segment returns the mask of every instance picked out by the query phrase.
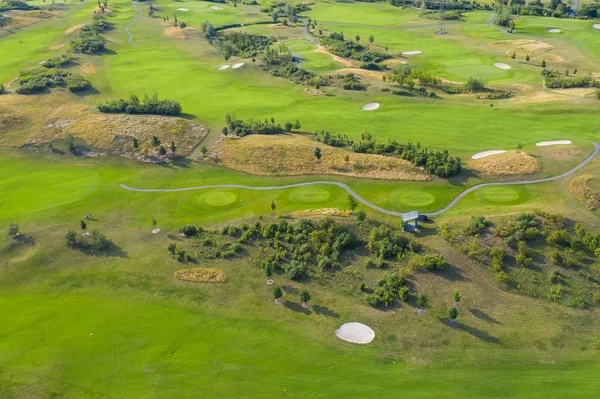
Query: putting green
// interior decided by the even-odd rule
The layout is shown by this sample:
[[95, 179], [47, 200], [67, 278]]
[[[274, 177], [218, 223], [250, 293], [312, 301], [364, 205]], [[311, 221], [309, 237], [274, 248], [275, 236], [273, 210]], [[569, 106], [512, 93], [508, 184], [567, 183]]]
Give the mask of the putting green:
[[214, 191], [206, 194], [200, 197], [200, 200], [212, 206], [217, 207], [222, 207], [227, 206], [235, 202], [237, 198], [237, 195], [229, 191]]
[[528, 199], [526, 193], [522, 188], [501, 186], [495, 187], [484, 187], [476, 192], [476, 198], [485, 202], [507, 205], [512, 205], [525, 202]]
[[302, 187], [295, 189], [290, 193], [289, 198], [290, 202], [303, 203], [308, 203], [310, 204], [323, 202], [329, 199], [330, 195], [330, 192], [324, 189], [308, 187]]
[[411, 206], [426, 206], [431, 204], [435, 202], [435, 196], [432, 194], [424, 190], [408, 189], [398, 189], [389, 194], [389, 202], [395, 204], [399, 202], [404, 205]]

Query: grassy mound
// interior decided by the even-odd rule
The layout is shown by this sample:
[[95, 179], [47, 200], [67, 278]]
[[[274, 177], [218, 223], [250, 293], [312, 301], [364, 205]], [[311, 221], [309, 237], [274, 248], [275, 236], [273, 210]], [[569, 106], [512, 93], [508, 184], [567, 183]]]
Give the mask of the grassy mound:
[[469, 167], [481, 174], [486, 175], [517, 175], [537, 173], [541, 170], [541, 167], [537, 160], [528, 154], [518, 151], [511, 151], [503, 153], [489, 156], [469, 161]]
[[568, 187], [571, 194], [580, 202], [589, 209], [592, 210], [596, 209], [600, 204], [600, 192], [592, 187], [591, 188], [589, 182], [593, 179], [593, 175], [583, 175], [571, 180]]
[[216, 269], [208, 268], [193, 268], [191, 269], [186, 269], [180, 270], [175, 273], [175, 277], [180, 280], [187, 281], [195, 282], [214, 283], [223, 283], [227, 281], [227, 276], [221, 271]]

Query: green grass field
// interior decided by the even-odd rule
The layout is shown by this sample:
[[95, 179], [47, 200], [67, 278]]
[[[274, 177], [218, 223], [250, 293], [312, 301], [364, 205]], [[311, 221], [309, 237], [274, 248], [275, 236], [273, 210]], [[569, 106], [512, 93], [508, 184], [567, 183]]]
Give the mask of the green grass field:
[[[356, 286], [363, 280], [373, 285], [385, 271], [363, 267], [367, 254], [358, 253], [344, 270], [306, 282], [295, 282], [278, 273], [273, 277], [284, 289], [284, 306], [275, 306], [263, 273], [248, 257], [202, 261], [193, 267], [211, 266], [227, 273], [227, 284], [197, 284], [176, 280], [172, 274], [185, 267], [167, 254], [167, 243], [183, 241], [177, 231], [188, 222], [211, 229], [232, 223], [275, 222], [277, 216], [323, 208], [348, 209], [348, 194], [341, 188], [323, 185], [260, 192], [234, 188], [217, 188], [165, 193], [125, 191], [119, 184], [140, 188], [173, 188], [226, 183], [263, 186], [322, 180], [344, 182], [369, 202], [390, 210], [431, 212], [442, 208], [461, 192], [478, 183], [522, 178], [461, 176], [424, 182], [385, 181], [327, 176], [270, 177], [250, 175], [206, 163], [198, 153], [170, 164], [155, 165], [109, 156], [84, 158], [49, 151], [0, 147], [0, 307], [4, 308], [0, 332], [0, 398], [165, 398], [307, 397], [514, 398], [595, 398], [600, 388], [599, 306], [579, 309], [507, 292], [493, 280], [491, 273], [438, 237], [435, 230], [443, 221], [468, 221], [472, 215], [497, 216], [537, 210], [560, 213], [596, 232], [599, 214], [582, 206], [567, 190], [572, 177], [600, 172], [600, 157], [569, 178], [535, 185], [485, 187], [466, 196], [456, 207], [424, 225], [416, 240], [444, 255], [449, 266], [445, 273], [413, 272], [408, 279], [411, 292], [428, 293], [431, 302], [426, 316], [416, 316], [414, 299], [382, 311], [369, 306]], [[148, 17], [148, 4], [139, 2], [143, 17], [130, 27], [134, 45], [128, 44], [124, 28], [138, 14], [129, 1], [110, 2], [112, 29], [106, 33], [108, 51], [101, 55], [80, 55], [79, 64], [93, 63], [98, 73], [87, 76], [97, 92], [71, 98], [92, 107], [103, 100], [154, 93], [181, 102], [186, 117], [212, 129], [204, 144], [210, 144], [224, 124], [225, 114], [254, 119], [300, 120], [306, 133], [323, 129], [357, 138], [366, 130], [379, 140], [411, 141], [461, 157], [465, 165], [474, 152], [497, 149], [511, 150], [520, 145], [544, 167], [533, 179], [557, 175], [580, 163], [592, 150], [591, 142], [600, 140], [600, 102], [591, 97], [566, 96], [559, 101], [532, 101], [530, 93], [518, 91], [514, 99], [489, 101], [458, 95], [437, 100], [396, 96], [381, 91], [377, 82], [361, 93], [323, 87], [326, 95], [314, 96], [288, 80], [269, 75], [247, 59], [224, 60], [223, 54], [192, 30], [184, 41], [164, 36], [163, 15], [176, 16], [197, 32], [205, 20], [217, 25], [243, 23], [247, 32], [281, 37], [288, 49], [302, 57], [302, 67], [324, 74], [344, 67], [308, 42], [299, 26], [282, 29], [255, 23], [271, 20], [258, 6], [163, 0], [156, 2], [156, 18]], [[388, 48], [390, 53], [421, 49], [422, 54], [404, 57], [409, 65], [457, 82], [476, 76], [495, 88], [531, 87], [541, 95], [553, 94], [542, 86], [538, 56], [530, 62], [515, 60], [490, 42], [519, 39], [541, 41], [554, 47], [549, 53], [566, 57], [550, 67], [578, 69], [580, 75], [600, 72], [600, 31], [591, 30], [592, 21], [528, 17], [516, 18], [517, 30], [511, 37], [488, 24], [493, 12], [467, 12], [463, 21], [447, 23], [448, 35], [435, 36], [435, 20], [419, 18], [417, 11], [379, 3], [318, 1], [300, 16], [318, 21], [318, 29], [366, 39], [372, 34], [379, 49]], [[69, 27], [91, 21], [96, 3], [91, 1], [64, 22], [59, 21], [82, 4], [71, 0], [54, 17], [1, 35], [0, 83], [7, 83], [25, 69], [66, 51], [49, 49], [79, 35], [64, 36]], [[88, 222], [88, 231], [101, 230], [114, 244], [105, 254], [67, 247], [64, 235], [90, 212], [97, 220]], [[360, 321], [374, 328], [376, 337], [371, 345], [350, 345], [335, 338], [334, 329], [348, 321]], [[572, 139], [575, 156], [557, 159], [534, 143], [559, 139]], [[461, 291], [460, 328], [448, 327], [447, 316], [454, 290]], [[362, 206], [370, 220], [400, 227], [400, 221]], [[296, 292], [306, 286], [312, 294], [310, 309], [300, 307]], [[9, 224], [18, 222], [23, 238], [15, 240], [6, 235]], [[218, 71], [218, 65], [245, 62], [243, 68]], [[382, 104], [377, 111], [363, 112], [361, 106], [374, 101]], [[513, 65], [508, 71], [493, 67], [495, 61]], [[564, 30], [558, 35], [547, 32], [553, 26]], [[152, 217], [161, 231], [153, 235]], [[598, 265], [587, 265], [591, 273], [598, 273]], [[339, 219], [355, 226], [354, 218]]]

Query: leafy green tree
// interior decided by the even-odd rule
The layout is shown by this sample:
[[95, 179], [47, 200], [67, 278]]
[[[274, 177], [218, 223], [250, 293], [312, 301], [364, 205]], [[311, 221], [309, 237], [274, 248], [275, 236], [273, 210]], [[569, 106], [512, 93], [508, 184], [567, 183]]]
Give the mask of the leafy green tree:
[[273, 20], [273, 22], [277, 22], [279, 17], [279, 14], [277, 10], [273, 10], [271, 15]]
[[201, 147], [201, 151], [204, 157], [205, 156], [206, 156], [208, 152], [208, 148], [204, 145]]
[[349, 161], [349, 156], [350, 155], [346, 154], [344, 156], [344, 160], [347, 164]]
[[461, 296], [459, 292], [457, 291], [456, 290], [453, 294], [453, 298], [454, 302], [460, 302], [462, 297]]
[[320, 160], [322, 156], [322, 153], [320, 148], [319, 147], [315, 147], [313, 150], [313, 154], [317, 160]]
[[523, 145], [522, 143], [518, 143], [517, 145], [517, 149], [520, 151], [521, 149], [522, 151]]
[[529, 62], [531, 58], [529, 58], [531, 57], [527, 54], [525, 58], [526, 61]]
[[546, 68], [546, 61], [544, 60], [542, 60], [541, 66], [542, 68]]
[[158, 154], [162, 156], [166, 155], [167, 153], [167, 151], [165, 147], [161, 145], [162, 146], [159, 146], [158, 150]]
[[351, 195], [348, 195], [348, 205], [351, 211], [354, 211], [358, 205], [358, 203], [356, 199]]
[[302, 288], [299, 293], [299, 298], [302, 303], [307, 303], [311, 298], [311, 296], [309, 292], [306, 288]]
[[67, 148], [70, 153], [75, 153], [76, 149], [75, 140], [74, 138], [70, 133], [67, 138]]
[[281, 299], [283, 295], [283, 291], [280, 286], [276, 286], [274, 287], [272, 292], [274, 299]]
[[181, 22], [179, 25], [180, 28], [183, 29], [187, 27], [187, 24], [185, 22]]
[[99, 250], [103, 250], [108, 248], [110, 244], [110, 242], [105, 236], [103, 233], [97, 231], [93, 231], [91, 234], [91, 240], [90, 245], [92, 249]]
[[151, 219], [151, 223], [153, 227], [156, 227], [157, 223], [157, 221], [153, 216]]
[[9, 225], [8, 235], [13, 238], [17, 236], [19, 233], [19, 225], [14, 223]]
[[374, 41], [374, 36], [372, 35], [370, 35], [368, 40], [370, 41], [368, 42], [372, 44]]
[[139, 147], [139, 143], [136, 137], [133, 137], [133, 147], [134, 149], [138, 149]]
[[82, 230], [86, 230], [87, 226], [86, 222], [82, 220], [80, 222], [80, 226]]
[[357, 35], [355, 37], [356, 42], [358, 43], [360, 41], [360, 37], [361, 36]]
[[359, 210], [355, 212], [355, 216], [356, 216], [358, 222], [361, 223], [365, 220], [366, 220], [366, 214], [363, 209], [359, 209]]
[[174, 142], [175, 141], [171, 141], [170, 148], [171, 152], [174, 153], [176, 152], [176, 146]]
[[170, 243], [167, 248], [169, 253], [172, 254], [174, 254], [177, 248], [176, 244], [174, 243]]
[[452, 321], [456, 320], [458, 316], [458, 309], [457, 309], [454, 307], [452, 307], [448, 312], [449, 319]]
[[276, 210], [276, 204], [274, 200], [273, 200], [270, 205], [271, 210], [274, 211]]
[[291, 132], [291, 131], [293, 127], [292, 123], [288, 122], [286, 122], [284, 126], [285, 131], [287, 132]]
[[429, 300], [427, 295], [425, 294], [419, 294], [416, 301], [418, 307], [423, 309], [427, 307], [428, 307]]
[[161, 143], [157, 136], [152, 136], [151, 139], [151, 145], [154, 147], [156, 147], [160, 145]]
[[74, 246], [78, 245], [77, 244], [77, 235], [75, 231], [71, 229], [67, 232], [67, 233], [65, 237], [67, 245]]
[[511, 55], [511, 59], [515, 59], [516, 57], [516, 52], [513, 52]]
[[296, 120], [293, 127], [295, 130], [299, 130], [301, 127], [300, 121], [297, 118]]
[[264, 274], [267, 278], [268, 278], [272, 277], [273, 273], [273, 266], [271, 262], [266, 262], [263, 268]]

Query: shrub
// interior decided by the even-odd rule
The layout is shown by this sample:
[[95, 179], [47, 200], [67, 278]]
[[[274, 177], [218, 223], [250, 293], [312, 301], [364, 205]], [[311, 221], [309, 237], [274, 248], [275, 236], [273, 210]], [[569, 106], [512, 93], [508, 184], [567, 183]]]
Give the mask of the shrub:
[[136, 95], [132, 95], [129, 100], [120, 99], [98, 104], [97, 108], [100, 112], [107, 113], [147, 114], [171, 115], [176, 116], [181, 114], [181, 106], [178, 102], [170, 100], [158, 100], [157, 94], [155, 94], [151, 97], [145, 95], [141, 102]]
[[422, 268], [430, 271], [443, 270], [445, 269], [446, 265], [444, 258], [441, 254], [427, 254], [423, 255], [417, 255], [412, 258], [410, 263], [411, 267]]
[[558, 284], [562, 281], [562, 277], [561, 273], [557, 270], [554, 270], [550, 273], [549, 277], [549, 281], [553, 284]]
[[188, 224], [186, 225], [180, 229], [180, 233], [181, 233], [188, 237], [192, 237], [196, 236], [199, 232], [198, 228], [194, 225], [192, 224]]
[[96, 231], [92, 231], [90, 238], [90, 246], [92, 249], [99, 250], [103, 250], [108, 248], [110, 244], [110, 242], [105, 236], [103, 233]]

